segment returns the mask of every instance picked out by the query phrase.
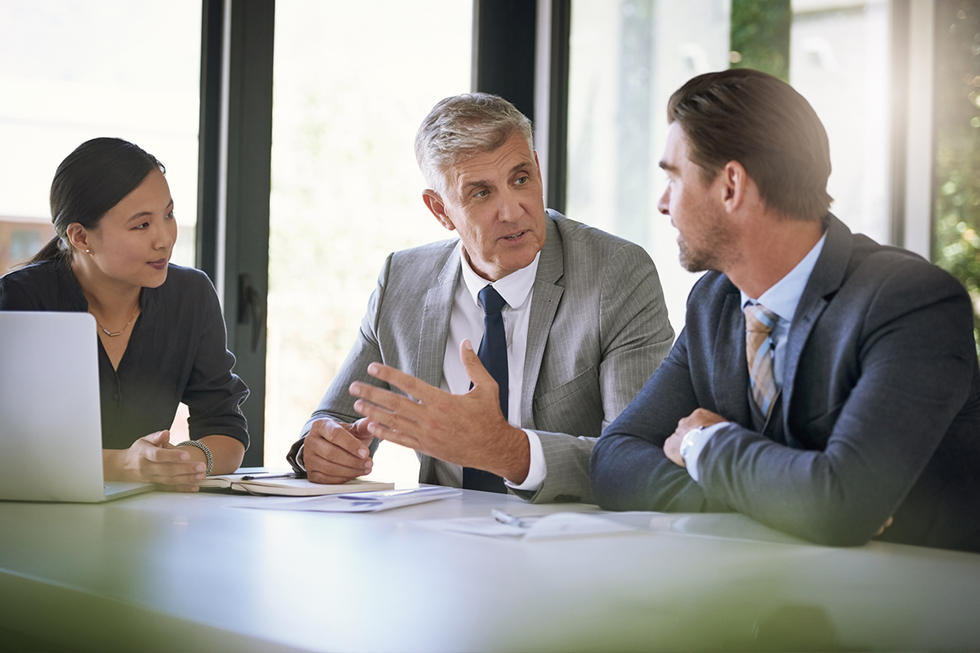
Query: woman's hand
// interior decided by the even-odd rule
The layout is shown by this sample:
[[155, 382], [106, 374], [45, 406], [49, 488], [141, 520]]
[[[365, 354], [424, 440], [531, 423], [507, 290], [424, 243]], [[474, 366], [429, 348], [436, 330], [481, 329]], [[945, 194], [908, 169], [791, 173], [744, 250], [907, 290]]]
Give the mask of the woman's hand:
[[157, 483], [169, 490], [187, 492], [196, 492], [199, 488], [198, 483], [205, 479], [206, 464], [192, 460], [188, 452], [172, 446], [169, 442], [170, 434], [168, 429], [145, 436], [137, 441], [126, 450], [103, 450], [104, 480], [110, 481]]

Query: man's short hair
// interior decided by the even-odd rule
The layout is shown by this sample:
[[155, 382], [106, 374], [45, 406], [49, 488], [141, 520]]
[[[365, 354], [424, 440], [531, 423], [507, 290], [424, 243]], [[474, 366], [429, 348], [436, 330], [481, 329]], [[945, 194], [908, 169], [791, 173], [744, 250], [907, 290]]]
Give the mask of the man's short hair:
[[428, 186], [442, 195], [446, 190], [446, 174], [450, 167], [476, 154], [494, 151], [516, 133], [526, 139], [530, 150], [534, 151], [532, 126], [529, 120], [508, 101], [498, 96], [485, 93], [472, 93], [448, 97], [437, 103], [422, 122], [415, 139], [415, 151], [418, 164]]
[[809, 103], [789, 85], [775, 77], [753, 69], [731, 69], [693, 77], [673, 94], [668, 104], [668, 123], [679, 122], [689, 143], [690, 159], [702, 169], [704, 182], [711, 183], [727, 162], [738, 160], [758, 187], [761, 196], [768, 206], [788, 216], [800, 219], [822, 218], [828, 211], [832, 199], [825, 189], [831, 170], [828, 139], [824, 127]]

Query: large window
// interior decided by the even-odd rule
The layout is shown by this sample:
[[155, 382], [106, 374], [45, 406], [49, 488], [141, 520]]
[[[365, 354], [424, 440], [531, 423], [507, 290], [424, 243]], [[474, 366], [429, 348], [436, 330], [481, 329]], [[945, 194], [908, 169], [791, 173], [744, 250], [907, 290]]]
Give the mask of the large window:
[[[197, 213], [199, 92], [201, 37], [201, 0], [169, 0], [165, 2], [133, 2], [129, 0], [0, 0], [0, 142], [3, 154], [0, 158], [0, 275], [29, 259], [54, 235], [48, 203], [49, 186], [59, 163], [79, 144], [94, 137], [115, 136], [136, 143], [165, 163], [180, 233], [172, 258], [174, 263], [193, 266]], [[172, 430], [172, 442], [187, 439], [186, 407], [181, 407]]]
[[828, 134], [833, 171], [828, 182], [828, 191], [834, 199], [831, 209], [853, 232], [861, 232], [882, 243], [888, 243], [890, 238], [888, 189], [890, 114], [889, 26], [888, 22], [889, 2], [885, 0], [834, 2], [827, 0], [794, 0], [790, 48], [790, 82], [811, 104], [824, 124]]
[[[676, 232], [655, 208], [666, 182], [657, 166], [667, 133], [666, 106], [671, 93], [692, 76], [744, 63], [764, 68], [771, 63], [759, 41], [780, 37], [780, 29], [766, 30], [760, 25], [774, 13], [786, 12], [790, 21], [789, 42], [773, 46], [787, 51], [780, 59], [783, 67], [788, 54], [788, 81], [808, 99], [824, 122], [830, 140], [833, 171], [828, 188], [835, 201], [831, 209], [852, 228], [885, 243], [889, 239], [888, 172], [888, 5], [887, 1], [788, 0], [619, 0], [612, 2], [577, 0], [572, 3], [568, 144], [568, 215], [640, 243], [650, 252], [659, 269], [671, 320], [677, 332], [684, 324], [686, 297], [697, 276], [684, 271], [678, 263]], [[746, 24], [752, 31], [753, 52], [740, 52], [732, 47], [733, 36], [743, 39]], [[757, 64], [743, 60], [749, 56], [763, 57]]]
[[934, 257], [938, 264], [951, 272], [964, 283], [973, 298], [975, 307], [975, 336], [980, 344], [980, 221], [980, 3], [975, 0], [941, 0], [937, 6], [936, 116], [935, 219]]
[[129, 0], [0, 0], [0, 141], [4, 155], [0, 159], [0, 273], [32, 256], [53, 234], [48, 203], [49, 186], [58, 164], [81, 142], [97, 136], [116, 136], [137, 143], [165, 163], [181, 231], [173, 261], [192, 266], [196, 222], [201, 0], [169, 0], [165, 2], [133, 2]]
[[[384, 1], [337, 3], [314, 0], [278, 0], [276, 6], [268, 341], [265, 460], [267, 465], [283, 465], [286, 451], [317, 404], [350, 349], [385, 256], [392, 251], [452, 236], [439, 226], [420, 200], [424, 184], [414, 159], [413, 134], [430, 108], [443, 97], [470, 90], [472, 3], [453, 0]], [[377, 455], [374, 475], [388, 479], [417, 481], [417, 463], [414, 453], [384, 442]]]

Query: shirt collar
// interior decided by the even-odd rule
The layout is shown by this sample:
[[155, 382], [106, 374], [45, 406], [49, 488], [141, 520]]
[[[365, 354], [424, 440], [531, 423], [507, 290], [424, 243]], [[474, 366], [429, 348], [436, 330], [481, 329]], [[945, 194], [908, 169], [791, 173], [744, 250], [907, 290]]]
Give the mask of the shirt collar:
[[[493, 287], [503, 298], [512, 309], [519, 309], [528, 298], [534, 283], [541, 253], [540, 250], [529, 265], [493, 282]], [[479, 306], [478, 294], [483, 288], [491, 283], [474, 272], [467, 259], [465, 253], [461, 251], [460, 257], [462, 277], [468, 291], [475, 305]]]
[[792, 322], [797, 307], [826, 240], [826, 230], [821, 238], [801, 261], [786, 275], [766, 291], [756, 300], [750, 297], [744, 292], [740, 291], [743, 310], [747, 303], [758, 303], [774, 313], [783, 321]]

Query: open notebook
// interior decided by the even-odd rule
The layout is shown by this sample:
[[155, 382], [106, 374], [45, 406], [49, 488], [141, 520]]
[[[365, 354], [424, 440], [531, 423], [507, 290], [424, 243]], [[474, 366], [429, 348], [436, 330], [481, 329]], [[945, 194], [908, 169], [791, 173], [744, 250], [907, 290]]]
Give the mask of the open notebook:
[[231, 474], [210, 476], [201, 484], [201, 488], [222, 489], [256, 495], [292, 496], [315, 496], [356, 492], [364, 492], [394, 489], [394, 483], [360, 478], [341, 484], [316, 484], [306, 479], [304, 474], [273, 470], [269, 472], [263, 468], [240, 469], [237, 473]]
[[87, 502], [99, 502], [153, 489], [153, 484], [103, 483], [101, 420], [98, 363], [98, 343], [95, 319], [89, 313], [23, 312], [0, 312], [0, 500]]

